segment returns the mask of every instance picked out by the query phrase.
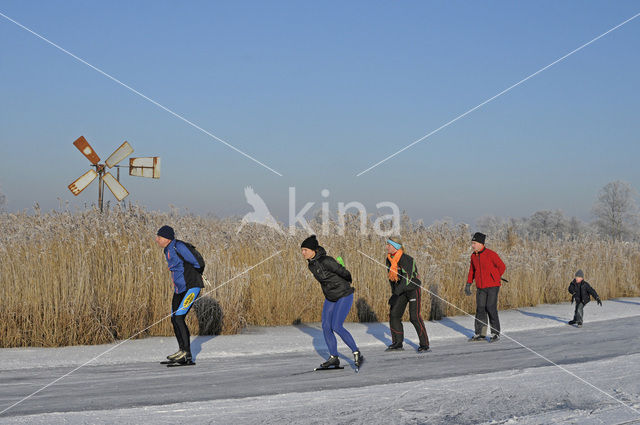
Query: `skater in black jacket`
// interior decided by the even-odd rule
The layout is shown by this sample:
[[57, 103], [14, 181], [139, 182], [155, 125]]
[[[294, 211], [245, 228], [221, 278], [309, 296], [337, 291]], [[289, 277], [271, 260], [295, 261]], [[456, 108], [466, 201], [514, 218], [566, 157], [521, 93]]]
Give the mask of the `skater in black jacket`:
[[351, 334], [344, 328], [343, 324], [353, 303], [353, 294], [354, 290], [351, 286], [352, 278], [350, 272], [333, 258], [327, 255], [325, 249], [318, 244], [315, 234], [302, 241], [301, 249], [302, 257], [308, 261], [308, 268], [320, 283], [325, 299], [322, 312], [322, 325], [324, 337], [330, 353], [330, 358], [319, 367], [322, 369], [338, 367], [340, 363], [337, 348], [337, 341], [334, 333], [338, 334], [345, 343], [353, 352], [355, 367], [359, 368], [364, 359], [359, 350]]
[[417, 352], [427, 352], [429, 348], [429, 341], [424, 322], [420, 314], [421, 304], [421, 293], [422, 289], [414, 259], [405, 253], [402, 243], [399, 237], [388, 238], [386, 246], [388, 255], [386, 262], [392, 294], [389, 300], [390, 310], [390, 329], [392, 337], [392, 343], [386, 351], [402, 350], [404, 337], [402, 317], [408, 303], [409, 306], [410, 320], [414, 326], [418, 335], [420, 344]]
[[581, 327], [583, 323], [583, 310], [585, 305], [590, 302], [591, 295], [595, 298], [598, 305], [602, 306], [601, 300], [596, 291], [591, 287], [589, 283], [584, 280], [584, 274], [582, 270], [578, 270], [573, 281], [569, 284], [568, 292], [572, 294], [572, 304], [575, 300], [576, 304], [573, 320], [569, 321], [568, 324], [578, 326], [576, 327]]

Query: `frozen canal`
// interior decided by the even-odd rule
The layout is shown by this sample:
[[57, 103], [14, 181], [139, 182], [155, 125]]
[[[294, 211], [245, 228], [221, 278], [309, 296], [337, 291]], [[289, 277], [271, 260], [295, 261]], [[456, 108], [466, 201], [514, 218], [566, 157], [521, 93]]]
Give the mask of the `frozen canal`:
[[[157, 362], [176, 349], [173, 338], [153, 338], [125, 343], [0, 415], [0, 423], [188, 423], [237, 424], [292, 423], [315, 424], [337, 423], [448, 424], [483, 423], [545, 424], [550, 423], [605, 424], [640, 423], [640, 387], [640, 298], [605, 301], [603, 309], [592, 303], [585, 308], [586, 324], [581, 330], [563, 323], [571, 318], [572, 306], [565, 304], [500, 312], [505, 333], [568, 371], [564, 371], [505, 337], [495, 344], [466, 342], [473, 325], [471, 317], [448, 318], [440, 322], [426, 322], [433, 351], [418, 355], [412, 342], [403, 352], [384, 353], [389, 337], [387, 324], [348, 324], [367, 361], [359, 373], [353, 372], [349, 350], [340, 342], [345, 370], [311, 372], [327, 356], [319, 324], [272, 328], [254, 328], [239, 336], [195, 337], [192, 348], [198, 365], [169, 369]], [[0, 349], [0, 411], [7, 408], [114, 345], [52, 349]], [[415, 341], [414, 328], [407, 322], [404, 334]], [[583, 382], [566, 372], [570, 371], [589, 383]]]

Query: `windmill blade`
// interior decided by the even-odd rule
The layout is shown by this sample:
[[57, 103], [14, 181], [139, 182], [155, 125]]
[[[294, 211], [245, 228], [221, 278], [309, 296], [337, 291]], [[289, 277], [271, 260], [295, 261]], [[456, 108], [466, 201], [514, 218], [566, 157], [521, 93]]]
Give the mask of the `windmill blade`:
[[134, 176], [145, 177], [159, 179], [160, 177], [160, 157], [141, 157], [137, 158], [129, 158], [129, 175]]
[[105, 162], [108, 167], [111, 168], [117, 164], [129, 155], [134, 151], [126, 140], [120, 147], [113, 152]]
[[92, 164], [96, 165], [100, 160], [99, 156], [96, 153], [85, 138], [82, 136], [81, 136], [72, 143], [77, 147], [77, 148]]
[[80, 194], [98, 175], [96, 171], [92, 169], [87, 172], [77, 179], [72, 183], [68, 186], [69, 190], [76, 196]]
[[103, 179], [104, 182], [119, 202], [121, 201], [129, 195], [129, 192], [108, 172], [104, 174]]

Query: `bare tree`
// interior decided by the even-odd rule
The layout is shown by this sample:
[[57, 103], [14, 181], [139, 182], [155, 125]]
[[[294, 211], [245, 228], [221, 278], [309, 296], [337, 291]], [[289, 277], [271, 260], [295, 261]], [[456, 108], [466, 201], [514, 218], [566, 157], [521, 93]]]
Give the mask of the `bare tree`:
[[2, 189], [1, 185], [0, 187], [0, 212], [5, 210], [6, 201], [6, 197], [3, 192]]
[[505, 233], [508, 226], [504, 219], [496, 216], [490, 215], [486, 215], [476, 220], [476, 224], [479, 231], [492, 236], [492, 238], [497, 239], [502, 238], [504, 232]]
[[580, 236], [585, 233], [586, 225], [580, 220], [573, 215], [567, 224], [567, 232], [571, 239], [574, 240]]
[[592, 209], [592, 213], [596, 218], [596, 227], [601, 234], [610, 237], [615, 240], [620, 240], [631, 236], [633, 232], [633, 227], [637, 220], [637, 213], [638, 209], [634, 198], [635, 192], [629, 183], [618, 180], [607, 184], [600, 190], [598, 197]]
[[564, 237], [564, 236], [568, 229], [569, 224], [567, 219], [564, 214], [561, 210], [557, 210], [553, 212], [551, 226], [552, 224], [552, 232], [556, 237], [560, 238]]
[[567, 221], [562, 211], [558, 210], [554, 211], [546, 210], [536, 212], [528, 219], [528, 226], [529, 232], [532, 237], [537, 239], [543, 237], [558, 238], [562, 238], [568, 227]]

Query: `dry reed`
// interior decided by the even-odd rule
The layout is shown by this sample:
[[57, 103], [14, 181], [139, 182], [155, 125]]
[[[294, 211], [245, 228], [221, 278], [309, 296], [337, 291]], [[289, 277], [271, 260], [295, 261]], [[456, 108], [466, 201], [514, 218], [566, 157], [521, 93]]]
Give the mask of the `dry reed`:
[[[235, 333], [247, 325], [288, 325], [294, 322], [319, 322], [323, 298], [321, 291], [300, 255], [299, 243], [308, 234], [283, 235], [263, 226], [249, 225], [236, 235], [239, 220], [196, 216], [188, 214], [148, 212], [136, 207], [112, 208], [103, 214], [95, 211], [1, 214], [0, 262], [0, 347], [37, 346], [57, 346], [104, 343], [129, 337], [169, 314], [172, 287], [161, 249], [154, 244], [155, 231], [163, 224], [173, 225], [179, 238], [192, 242], [201, 252], [207, 263], [205, 275], [213, 285], [204, 289], [209, 294], [199, 300], [187, 320], [194, 334]], [[527, 240], [508, 233], [502, 240], [490, 240], [487, 245], [499, 253], [507, 265], [506, 278], [510, 281], [501, 289], [500, 309], [568, 301], [567, 286], [577, 268], [585, 270], [587, 279], [603, 298], [640, 295], [640, 243], [602, 241], [590, 235], [578, 240]], [[463, 290], [469, 266], [469, 226], [440, 224], [426, 227], [403, 218], [402, 235], [409, 253], [416, 259], [425, 286], [466, 311], [474, 312], [473, 297], [464, 297]], [[351, 223], [342, 237], [334, 231], [318, 238], [331, 256], [343, 256], [354, 278], [357, 301], [347, 320], [387, 320], [389, 289], [385, 268], [360, 254], [359, 250], [384, 263], [384, 238], [372, 234], [364, 235]], [[163, 320], [139, 336], [173, 335], [169, 320]], [[280, 249], [283, 253], [246, 273], [242, 272]], [[426, 319], [430, 316], [431, 302], [425, 295], [423, 310]], [[444, 315], [459, 314], [453, 307], [442, 305]], [[212, 288], [234, 278], [218, 290]]]

